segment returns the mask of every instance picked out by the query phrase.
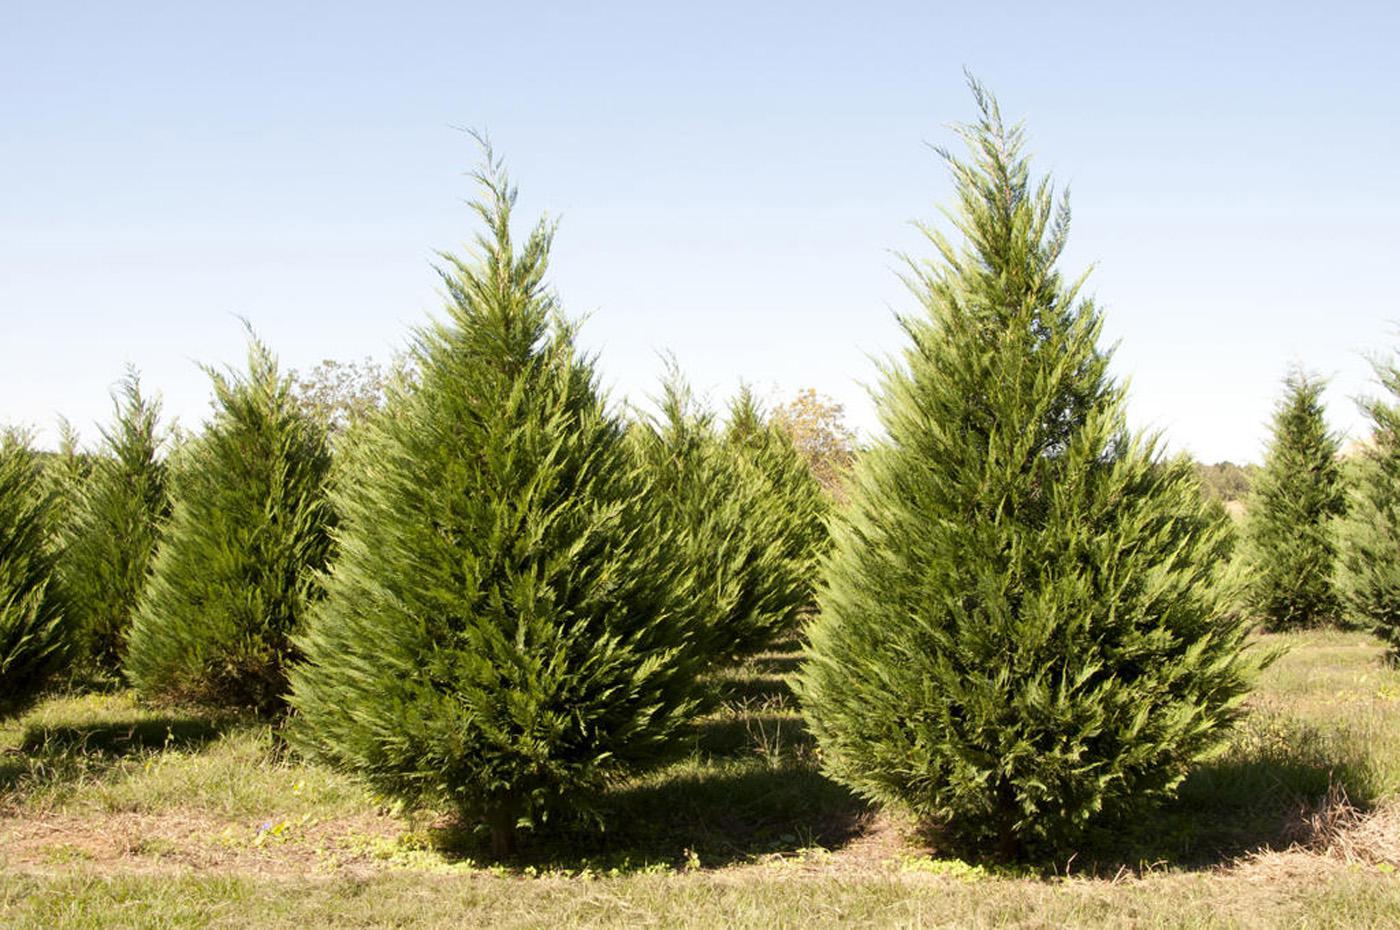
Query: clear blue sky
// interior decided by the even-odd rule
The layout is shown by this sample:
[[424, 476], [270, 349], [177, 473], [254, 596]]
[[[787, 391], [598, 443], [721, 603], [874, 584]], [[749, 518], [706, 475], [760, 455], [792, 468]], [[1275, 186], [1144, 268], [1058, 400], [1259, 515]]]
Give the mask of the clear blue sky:
[[947, 124], [973, 115], [961, 69], [976, 72], [1028, 126], [1039, 166], [1071, 186], [1075, 213], [1068, 268], [1098, 264], [1090, 286], [1104, 306], [1119, 373], [1132, 376], [1131, 416], [1204, 459], [1258, 460], [1279, 378], [1292, 360], [1333, 378], [1328, 410], [1338, 430], [1358, 431], [1352, 397], [1368, 389], [1363, 353], [1399, 344], [1400, 192], [1400, 16], [1394, 3], [786, 3], [623, 4], [43, 2], [5, 0], [0, 26], [0, 422], [34, 424], [48, 443], [61, 413], [94, 439], [111, 384], [131, 361], [188, 427], [207, 411], [208, 384], [195, 363], [240, 361], [244, 315], [294, 368], [330, 358], [387, 357], [440, 302], [431, 260], [471, 235], [465, 172], [477, 155], [458, 125], [488, 129], [521, 187], [523, 214], [545, 209], [562, 217], [553, 278], [570, 313], [590, 315], [583, 333], [616, 397], [647, 395], [670, 348], [698, 387], [721, 400], [742, 378], [781, 396], [810, 385], [844, 402], [857, 426], [872, 429], [872, 359], [900, 347], [892, 312], [912, 306], [895, 277], [892, 250], [926, 251], [908, 221], [935, 218], [949, 183], [925, 144], [950, 142]]

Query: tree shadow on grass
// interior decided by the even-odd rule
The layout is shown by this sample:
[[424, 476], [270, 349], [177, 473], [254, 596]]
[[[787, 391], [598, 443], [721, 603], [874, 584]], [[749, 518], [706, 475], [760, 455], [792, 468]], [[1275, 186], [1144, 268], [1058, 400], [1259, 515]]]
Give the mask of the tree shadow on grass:
[[26, 727], [17, 745], [0, 756], [0, 795], [23, 791], [27, 785], [73, 782], [105, 772], [127, 758], [161, 751], [194, 749], [216, 740], [242, 719], [234, 716], [173, 715], [165, 717], [69, 724], [32, 723]]
[[[791, 759], [770, 764], [739, 761], [726, 765], [678, 766], [645, 780], [607, 792], [593, 802], [606, 828], [600, 830], [590, 824], [557, 825], [538, 835], [523, 837], [522, 850], [505, 865], [515, 869], [625, 871], [692, 866], [717, 867], [753, 860], [764, 855], [792, 853], [817, 847], [833, 851], [862, 834], [872, 813], [865, 804], [815, 770], [810, 764]], [[445, 828], [434, 839], [439, 849], [450, 857], [488, 859], [483, 836], [459, 828]]]
[[785, 678], [777, 675], [761, 674], [748, 674], [743, 676], [717, 677], [713, 680], [713, 694], [719, 705], [740, 709], [759, 707], [786, 707], [795, 703], [795, 699]]
[[[1071, 854], [1031, 856], [1023, 865], [1041, 873], [1111, 877], [1163, 867], [1187, 870], [1205, 870], [1231, 864], [1247, 854], [1286, 849], [1307, 838], [1304, 815], [1326, 804], [1339, 787], [1350, 802], [1365, 810], [1376, 798], [1362, 758], [1355, 751], [1315, 727], [1292, 720], [1272, 720], [1246, 734], [1223, 756], [1195, 767], [1173, 798], [1156, 804], [1145, 803], [1091, 826]], [[934, 830], [921, 837], [931, 848], [974, 860], [990, 860], [987, 849], [961, 849]]]
[[753, 656], [711, 674], [710, 683], [714, 694], [720, 705], [744, 709], [759, 707], [795, 707], [795, 699], [788, 680], [800, 664], [801, 657], [795, 643], [784, 643], [770, 651]]
[[[714, 680], [720, 699], [719, 711], [697, 723], [687, 759], [603, 792], [589, 801], [605, 828], [587, 820], [551, 824], [536, 833], [522, 835], [521, 852], [505, 865], [515, 868], [595, 870], [693, 866], [716, 867], [815, 848], [837, 850], [865, 832], [873, 813], [866, 803], [820, 773], [813, 750], [814, 741], [796, 709], [784, 676], [773, 669], [793, 656], [769, 653], [717, 673]], [[434, 842], [447, 856], [489, 861], [483, 834], [458, 827], [439, 830]]]
[[1346, 759], [1330, 760], [1286, 759], [1246, 755], [1205, 763], [1191, 773], [1174, 799], [1124, 815], [1090, 830], [1079, 856], [1080, 870], [1114, 873], [1162, 865], [1186, 869], [1208, 869], [1227, 864], [1249, 853], [1286, 849], [1302, 837], [1303, 813], [1325, 803], [1334, 786], [1340, 786], [1353, 801], [1369, 802], [1364, 779]]

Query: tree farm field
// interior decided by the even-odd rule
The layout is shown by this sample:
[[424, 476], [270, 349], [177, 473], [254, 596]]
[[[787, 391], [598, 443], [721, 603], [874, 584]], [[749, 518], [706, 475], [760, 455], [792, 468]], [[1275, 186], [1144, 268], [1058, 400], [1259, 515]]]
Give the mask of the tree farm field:
[[1247, 712], [1219, 756], [1196, 767], [1173, 802], [1097, 828], [1068, 860], [1010, 867], [957, 859], [895, 812], [878, 813], [826, 778], [785, 680], [799, 661], [799, 645], [792, 641], [713, 678], [723, 701], [697, 728], [687, 756], [650, 774], [611, 786], [599, 800], [607, 829], [563, 828], [529, 841], [507, 862], [492, 862], [484, 837], [462, 832], [447, 815], [399, 809], [346, 778], [287, 751], [266, 722], [139, 706], [128, 691], [49, 696], [0, 728], [0, 924], [9, 927], [237, 926], [756, 927], [854, 926], [1385, 927], [1400, 925], [1400, 672], [1386, 664], [1380, 644], [1364, 632], [1307, 631], [1256, 637], [1256, 648], [1281, 652], [1249, 697]]

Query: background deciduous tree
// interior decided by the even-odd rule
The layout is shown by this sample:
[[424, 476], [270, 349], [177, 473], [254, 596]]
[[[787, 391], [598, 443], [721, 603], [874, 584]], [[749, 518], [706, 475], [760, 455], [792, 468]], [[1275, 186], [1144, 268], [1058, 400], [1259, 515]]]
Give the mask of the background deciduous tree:
[[805, 388], [791, 399], [775, 408], [772, 414], [772, 422], [787, 432], [794, 447], [803, 458], [824, 489], [839, 497], [843, 494], [843, 483], [854, 461], [856, 450], [856, 435], [846, 422], [843, 406], [812, 388]]

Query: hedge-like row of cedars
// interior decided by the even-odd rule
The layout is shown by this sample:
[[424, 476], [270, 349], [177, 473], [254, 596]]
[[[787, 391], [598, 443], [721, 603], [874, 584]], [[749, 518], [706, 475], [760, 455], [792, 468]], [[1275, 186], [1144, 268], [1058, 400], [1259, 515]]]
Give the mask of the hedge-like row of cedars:
[[1248, 645], [1250, 629], [1350, 619], [1375, 626], [1400, 647], [1400, 369], [1377, 367], [1394, 401], [1366, 404], [1376, 435], [1354, 468], [1349, 502], [1314, 380], [1292, 374], [1238, 551], [1224, 510], [1203, 498], [1189, 463], [1126, 427], [1123, 389], [1108, 376], [1099, 309], [1057, 267], [1070, 225], [1068, 203], [1029, 170], [1020, 126], [1005, 126], [995, 101], [972, 81], [980, 118], [959, 130], [968, 154], [940, 151], [954, 179], [956, 241], [929, 229], [932, 257], [907, 261], [906, 278], [920, 309], [901, 318], [908, 344], [885, 368], [877, 400], [884, 434], [860, 454], [839, 503], [823, 492], [786, 433], [744, 391], [721, 423], [670, 373], [655, 417], [621, 416], [610, 407], [546, 278], [553, 225], [513, 238], [514, 188], [488, 146], [477, 180], [480, 229], [469, 257], [445, 257], [446, 315], [420, 329], [382, 407], [336, 439], [300, 405], [270, 351], [252, 336], [246, 372], [212, 371], [216, 412], [196, 437], [167, 446], [155, 404], [129, 373], [97, 455], [42, 456], [13, 430], [0, 447], [0, 701], [13, 712], [67, 667], [124, 676], [145, 700], [237, 707], [284, 718], [294, 745], [407, 801], [450, 808], [489, 831], [494, 854], [511, 855], [519, 832], [587, 814], [598, 787], [666, 760], [712, 701], [706, 672], [797, 633], [806, 647], [793, 684], [829, 775], [871, 800], [904, 808], [984, 853], [1008, 858], [1068, 851], [1086, 824], [1173, 791], [1193, 764], [1220, 747], [1265, 656]]

